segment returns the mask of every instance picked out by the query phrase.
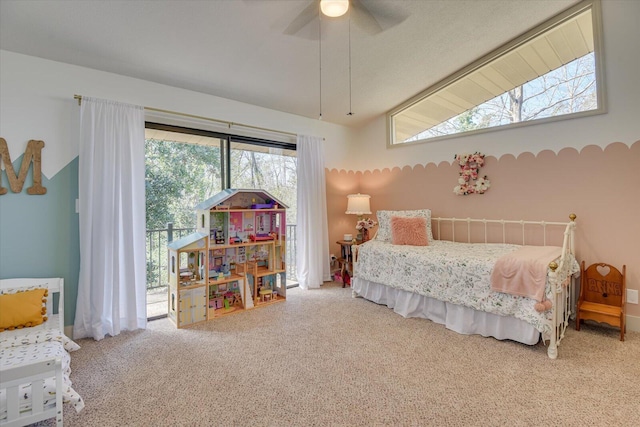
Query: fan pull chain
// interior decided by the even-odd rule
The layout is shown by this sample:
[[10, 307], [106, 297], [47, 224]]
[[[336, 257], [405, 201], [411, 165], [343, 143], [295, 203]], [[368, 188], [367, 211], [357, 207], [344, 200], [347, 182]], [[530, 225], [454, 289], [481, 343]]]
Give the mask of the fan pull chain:
[[321, 29], [322, 19], [322, 14], [320, 11], [319, 16], [319, 120], [322, 120], [322, 33]]
[[349, 63], [349, 112], [347, 113], [348, 117], [353, 115], [352, 108], [352, 69], [351, 64], [352, 60], [351, 49], [351, 12], [349, 9], [349, 14], [348, 37], [348, 41]]

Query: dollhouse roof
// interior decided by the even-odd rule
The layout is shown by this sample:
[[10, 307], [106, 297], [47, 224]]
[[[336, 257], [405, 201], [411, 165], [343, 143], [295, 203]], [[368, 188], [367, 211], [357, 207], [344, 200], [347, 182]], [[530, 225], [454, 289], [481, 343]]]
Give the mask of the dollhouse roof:
[[212, 208], [221, 204], [227, 204], [231, 206], [240, 206], [244, 208], [250, 208], [250, 204], [263, 204], [268, 201], [272, 201], [278, 204], [282, 208], [288, 208], [288, 206], [283, 203], [268, 192], [261, 189], [225, 189], [208, 199], [202, 202], [195, 207], [196, 210], [207, 210]]
[[[172, 250], [181, 250], [186, 248], [189, 249], [196, 249], [200, 248], [197, 244], [197, 242], [207, 237], [207, 235], [199, 232], [195, 232], [172, 242], [168, 244], [168, 248]], [[206, 247], [203, 243], [202, 248]]]

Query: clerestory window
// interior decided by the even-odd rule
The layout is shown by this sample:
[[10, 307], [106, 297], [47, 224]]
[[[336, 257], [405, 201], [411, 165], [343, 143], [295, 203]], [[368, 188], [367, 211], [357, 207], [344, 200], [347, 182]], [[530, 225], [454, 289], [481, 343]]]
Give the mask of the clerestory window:
[[601, 60], [602, 50], [599, 0], [586, 0], [569, 9], [473, 63], [387, 113], [390, 146], [440, 139], [463, 133], [488, 131], [500, 127], [511, 127], [605, 112], [603, 75]]

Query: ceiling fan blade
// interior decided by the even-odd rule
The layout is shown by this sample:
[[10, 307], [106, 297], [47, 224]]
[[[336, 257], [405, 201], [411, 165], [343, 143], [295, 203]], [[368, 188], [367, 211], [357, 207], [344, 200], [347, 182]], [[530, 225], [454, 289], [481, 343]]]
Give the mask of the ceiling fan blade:
[[361, 0], [351, 0], [351, 5], [353, 8], [353, 13], [352, 17], [355, 24], [370, 34], [377, 34], [404, 21], [408, 16], [392, 6], [393, 2], [389, 3], [377, 2], [368, 2]]
[[318, 16], [319, 10], [318, 2], [314, 0], [292, 21], [284, 31], [284, 34], [289, 35], [294, 35], [300, 31], [304, 27]]
[[383, 30], [380, 24], [373, 15], [363, 3], [359, 0], [351, 0], [351, 6], [353, 9], [352, 20], [353, 18], [354, 23], [367, 32], [371, 34], [375, 34], [380, 32]]

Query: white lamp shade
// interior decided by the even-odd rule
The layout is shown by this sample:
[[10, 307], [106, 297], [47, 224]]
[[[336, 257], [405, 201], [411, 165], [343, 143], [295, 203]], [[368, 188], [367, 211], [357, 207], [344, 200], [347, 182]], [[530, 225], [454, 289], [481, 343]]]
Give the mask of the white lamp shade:
[[320, 0], [320, 7], [323, 14], [329, 17], [338, 17], [344, 15], [347, 11], [349, 7], [349, 0]]
[[346, 214], [354, 214], [358, 215], [371, 214], [370, 205], [370, 196], [365, 194], [354, 194], [348, 195], [348, 203], [347, 207]]

